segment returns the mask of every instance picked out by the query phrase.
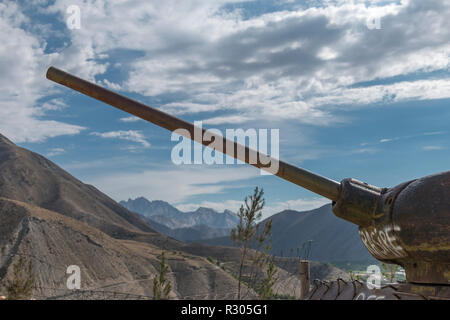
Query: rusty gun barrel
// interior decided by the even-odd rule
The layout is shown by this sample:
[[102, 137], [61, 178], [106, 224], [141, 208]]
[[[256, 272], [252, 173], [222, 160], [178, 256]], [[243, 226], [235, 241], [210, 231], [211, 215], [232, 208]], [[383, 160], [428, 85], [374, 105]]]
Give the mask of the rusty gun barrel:
[[[90, 82], [77, 77], [54, 67], [50, 67], [47, 72], [46, 77], [48, 79], [77, 91], [115, 107], [173, 132], [178, 129], [185, 129], [189, 134], [185, 136], [207, 146], [212, 142], [201, 139], [207, 130], [203, 129], [183, 120], [156, 109]], [[276, 175], [295, 184], [321, 195], [331, 200], [336, 201], [339, 196], [339, 189], [340, 183], [316, 174], [301, 168], [296, 167], [242, 145], [236, 142], [223, 138], [222, 150], [216, 149], [218, 151]], [[275, 162], [279, 163], [275, 172], [266, 164]], [[185, 135], [180, 130], [180, 135]], [[256, 158], [256, 162], [251, 160]], [[195, 134], [200, 131], [201, 134]]]

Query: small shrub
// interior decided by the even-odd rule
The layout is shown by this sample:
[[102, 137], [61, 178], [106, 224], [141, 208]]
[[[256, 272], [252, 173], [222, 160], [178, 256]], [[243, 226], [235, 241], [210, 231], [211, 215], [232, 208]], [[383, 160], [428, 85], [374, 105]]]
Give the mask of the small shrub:
[[30, 299], [32, 295], [32, 291], [35, 284], [35, 276], [33, 272], [33, 265], [31, 261], [27, 262], [21, 255], [18, 261], [13, 267], [13, 276], [12, 280], [8, 280], [7, 287], [6, 285], [7, 293], [7, 300], [21, 300]]

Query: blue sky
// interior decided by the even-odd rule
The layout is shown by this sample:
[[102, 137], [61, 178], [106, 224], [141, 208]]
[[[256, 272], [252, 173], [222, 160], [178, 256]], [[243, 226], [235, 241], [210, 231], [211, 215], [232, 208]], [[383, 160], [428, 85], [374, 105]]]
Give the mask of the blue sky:
[[[266, 189], [267, 215], [287, 208], [302, 210], [316, 207], [328, 201], [274, 176], [261, 176], [258, 170], [246, 165], [174, 165], [169, 157], [175, 144], [169, 132], [45, 80], [45, 71], [51, 64], [190, 121], [202, 120], [205, 127], [221, 129], [254, 128], [280, 129], [280, 156], [283, 160], [337, 180], [353, 177], [381, 187], [393, 186], [404, 181], [450, 169], [450, 82], [449, 65], [450, 43], [450, 3], [446, 1], [343, 1], [226, 1], [185, 0], [181, 1], [88, 1], [0, 1], [0, 132], [18, 144], [46, 156], [84, 182], [92, 184], [116, 200], [145, 196], [152, 200], [163, 199], [183, 209], [193, 210], [199, 206], [236, 210], [243, 198], [257, 185]], [[69, 29], [66, 23], [70, 4], [80, 7], [81, 29]], [[374, 28], [367, 21], [380, 21], [380, 29]]]

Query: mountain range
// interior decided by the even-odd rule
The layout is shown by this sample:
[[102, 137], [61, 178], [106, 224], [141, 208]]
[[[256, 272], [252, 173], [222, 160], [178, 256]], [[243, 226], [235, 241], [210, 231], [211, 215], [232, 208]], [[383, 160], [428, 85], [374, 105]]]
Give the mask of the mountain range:
[[131, 211], [136, 213], [172, 228], [184, 228], [199, 225], [205, 225], [212, 228], [232, 228], [236, 226], [239, 220], [236, 214], [229, 210], [220, 213], [210, 208], [200, 207], [197, 210], [189, 212], [183, 212], [166, 202], [158, 200], [150, 201], [143, 197], [140, 197], [133, 200], [131, 198], [127, 201], [120, 201], [120, 204]]
[[144, 220], [155, 229], [160, 232], [181, 241], [192, 241], [212, 238], [226, 236], [230, 234], [231, 229], [237, 225], [239, 221], [238, 216], [229, 210], [222, 212], [218, 212], [210, 208], [200, 207], [197, 210], [189, 212], [183, 212], [166, 202], [158, 200], [150, 201], [143, 197], [139, 197], [133, 200], [120, 201], [120, 204], [131, 211], [141, 215]]
[[[348, 261], [361, 263], [375, 261], [365, 248], [359, 236], [357, 226], [344, 220], [337, 218], [331, 210], [331, 203], [316, 209], [306, 211], [284, 210], [261, 222], [263, 225], [268, 219], [272, 219], [272, 254], [279, 256], [289, 256], [300, 255], [304, 257], [309, 250], [309, 258], [318, 261], [340, 263]], [[141, 197], [134, 200], [123, 201], [119, 202], [131, 211], [141, 215], [157, 231], [181, 241], [196, 242], [213, 245], [234, 246], [229, 236], [231, 228], [239, 222], [237, 216], [228, 210], [220, 213], [208, 208], [201, 208], [192, 212], [182, 212], [165, 201], [150, 201], [145, 198]]]
[[[36, 280], [33, 297], [39, 299], [60, 299], [81, 298], [104, 297], [107, 293], [109, 298], [140, 297], [151, 298], [153, 279], [158, 272], [162, 251], [166, 253], [169, 272], [168, 277], [172, 284], [170, 297], [176, 299], [222, 299], [235, 297], [238, 283], [235, 277], [238, 269], [241, 252], [238, 248], [191, 243], [182, 243], [155, 230], [139, 215], [130, 211], [92, 186], [83, 183], [43, 156], [17, 146], [0, 134], [0, 295], [5, 294], [5, 284], [13, 275], [13, 267], [19, 256], [32, 261]], [[298, 261], [294, 259], [277, 263], [278, 278], [276, 285], [278, 294], [295, 294], [299, 286], [298, 275], [293, 274], [291, 270], [297, 270]], [[80, 266], [82, 280], [81, 289], [74, 292], [66, 288], [67, 268], [70, 264]], [[324, 279], [347, 276], [342, 270], [321, 264], [313, 265], [311, 272]], [[248, 298], [255, 297], [254, 291], [246, 288]]]

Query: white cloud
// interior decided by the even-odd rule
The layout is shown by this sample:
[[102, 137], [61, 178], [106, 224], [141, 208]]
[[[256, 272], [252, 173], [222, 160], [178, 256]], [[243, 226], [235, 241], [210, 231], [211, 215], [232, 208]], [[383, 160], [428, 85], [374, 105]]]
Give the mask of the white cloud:
[[41, 108], [44, 112], [50, 110], [60, 110], [68, 107], [68, 105], [63, 101], [65, 100], [58, 98], [54, 98], [56, 99], [52, 99], [42, 104]]
[[140, 132], [135, 130], [130, 130], [126, 131], [113, 131], [101, 133], [97, 132], [93, 132], [89, 134], [93, 135], [98, 136], [102, 138], [111, 139], [115, 139], [113, 138], [136, 142], [142, 144], [142, 146], [146, 148], [150, 147], [150, 143], [146, 140], [144, 135]]
[[[15, 141], [40, 141], [53, 136], [79, 133], [83, 127], [59, 122], [45, 122], [38, 117], [55, 109], [59, 105], [46, 103], [39, 107], [39, 100], [55, 92], [55, 88], [43, 76], [47, 67], [53, 64], [89, 80], [102, 75], [110, 68], [120, 68], [126, 75], [118, 83], [103, 79], [97, 81], [113, 89], [136, 92], [147, 96], [176, 93], [162, 108], [177, 114], [222, 111], [226, 111], [227, 116], [210, 116], [205, 120], [215, 125], [230, 122], [240, 123], [254, 119], [289, 120], [318, 125], [329, 125], [339, 121], [339, 110], [363, 106], [374, 103], [449, 98], [450, 80], [429, 78], [361, 87], [351, 87], [357, 83], [410, 74], [422, 74], [438, 70], [448, 70], [450, 49], [450, 2], [434, 0], [382, 1], [312, 1], [294, 11], [279, 11], [244, 19], [241, 11], [230, 12], [223, 10], [223, 5], [234, 1], [169, 0], [165, 1], [105, 1], [57, 0], [46, 9], [41, 2], [26, 3], [41, 12], [57, 15], [62, 23], [67, 19], [66, 10], [69, 5], [77, 5], [81, 8], [82, 27], [78, 30], [54, 30], [49, 26], [33, 26], [37, 30], [47, 30], [42, 34], [25, 31], [34, 25], [15, 2], [8, 1], [0, 3], [0, 40], [2, 44], [0, 48], [0, 130]], [[47, 52], [46, 38], [59, 32], [68, 38], [62, 48]], [[116, 50], [140, 52], [139, 58], [131, 56], [128, 60], [114, 61], [113, 57]], [[382, 30], [368, 30], [366, 20], [374, 16], [381, 17]]]
[[368, 87], [354, 88], [349, 89], [345, 88], [340, 88], [332, 91], [322, 97], [316, 97], [308, 101], [313, 105], [321, 106], [322, 105], [343, 105], [358, 106], [377, 103], [387, 103], [411, 100], [426, 100], [450, 98], [450, 79], [442, 79], [440, 80], [427, 80], [405, 81], [387, 85], [376, 85]]
[[113, 90], [117, 91], [122, 90], [122, 86], [119, 84], [111, 82], [107, 79], [103, 79], [105, 80], [102, 80], [103, 85], [112, 90]]
[[248, 117], [237, 115], [234, 115], [230, 116], [222, 116], [210, 118], [203, 121], [204, 124], [212, 125], [229, 124], [238, 124], [243, 123], [249, 120]]
[[113, 172], [97, 177], [87, 177], [87, 182], [94, 185], [113, 198], [118, 201], [129, 198], [134, 198], [142, 196], [152, 199], [164, 200], [170, 203], [181, 203], [191, 196], [221, 193], [228, 189], [234, 187], [229, 183], [239, 181], [245, 181], [251, 178], [259, 177], [259, 171], [255, 168], [244, 166], [240, 166], [232, 168], [226, 167], [214, 167], [196, 166], [192, 165], [166, 170], [162, 169], [148, 170], [133, 173], [127, 172]]
[[442, 135], [446, 133], [445, 131], [439, 131], [435, 132], [425, 132], [413, 134], [412, 135], [402, 136], [387, 138], [383, 138], [376, 142], [372, 143], [365, 142], [360, 144], [360, 146], [365, 147], [359, 150], [375, 151], [379, 151], [378, 150], [374, 148], [368, 147], [366, 146], [375, 145], [376, 145], [403, 140], [411, 139], [420, 138], [426, 137], [431, 138], [438, 135]]
[[56, 121], [40, 119], [46, 112], [64, 107], [64, 101], [57, 99], [51, 100], [40, 105], [38, 101], [51, 93], [49, 84], [45, 77], [46, 67], [53, 61], [58, 59], [58, 53], [45, 53], [46, 42], [35, 35], [23, 29], [23, 25], [28, 25], [32, 23], [21, 11], [20, 7], [13, 1], [5, 1], [0, 4], [0, 99], [0, 132], [15, 142], [33, 142], [42, 141], [50, 137], [77, 134], [84, 129], [83, 127]]
[[444, 131], [436, 131], [434, 132], [425, 132], [424, 135], [427, 136], [441, 135], [447, 133]]
[[422, 147], [422, 150], [427, 151], [433, 151], [442, 150], [446, 149], [442, 146], [430, 145], [431, 146], [426, 146]]
[[65, 149], [61, 148], [53, 148], [49, 150], [46, 155], [49, 157], [57, 156], [65, 153], [66, 152]]
[[134, 122], [141, 121], [142, 119], [135, 116], [128, 116], [130, 117], [125, 117], [118, 119], [122, 122], [126, 122], [126, 123], [130, 122]]
[[338, 53], [337, 52], [333, 50], [328, 47], [324, 47], [319, 51], [318, 56], [318, 57], [324, 60], [330, 60], [334, 59], [338, 57]]
[[366, 147], [364, 148], [360, 148], [350, 151], [351, 154], [374, 154], [378, 152], [379, 152], [379, 150], [375, 148], [370, 148]]
[[[417, 1], [378, 2], [379, 6], [368, 6], [362, 1], [342, 1], [326, 2], [327, 6], [292, 12], [285, 11], [272, 13], [246, 20], [211, 14], [215, 10], [195, 12], [204, 15], [202, 21], [206, 30], [208, 24], [222, 24], [223, 28], [208, 35], [197, 33], [201, 24], [198, 20], [192, 26], [185, 26], [183, 22], [169, 34], [179, 36], [189, 31], [183, 45], [173, 47], [168, 39], [158, 39], [162, 61], [155, 54], [130, 65], [133, 69], [127, 83], [128, 89], [149, 95], [180, 91], [188, 94], [190, 98], [164, 105], [164, 109], [178, 114], [222, 110], [233, 111], [234, 115], [207, 119], [213, 124], [226, 123], [235, 116], [241, 121], [257, 118], [269, 119], [297, 119], [302, 122], [326, 125], [334, 121], [333, 115], [326, 111], [325, 106], [331, 104], [345, 108], [376, 103], [387, 103], [412, 99], [432, 99], [449, 98], [448, 80], [423, 80], [356, 88], [347, 87], [355, 83], [417, 72], [425, 72], [448, 69], [448, 62], [450, 33], [448, 26], [449, 6], [433, 0], [425, 8]], [[382, 17], [383, 30], [369, 30], [366, 25], [367, 18], [375, 15]], [[421, 21], [421, 24], [411, 24], [411, 21]], [[432, 29], [428, 33], [424, 28]]]

